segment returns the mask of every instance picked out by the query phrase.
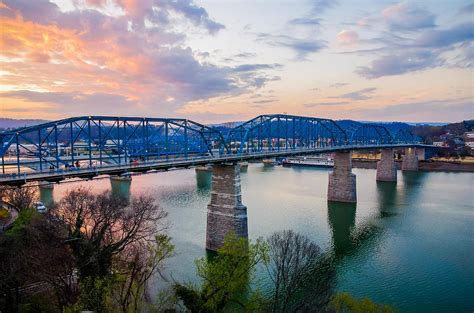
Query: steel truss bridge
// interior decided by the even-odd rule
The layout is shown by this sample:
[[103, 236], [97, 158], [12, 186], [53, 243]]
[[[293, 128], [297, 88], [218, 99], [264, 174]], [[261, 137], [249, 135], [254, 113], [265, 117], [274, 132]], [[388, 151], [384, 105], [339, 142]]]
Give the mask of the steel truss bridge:
[[0, 185], [21, 185], [31, 181], [44, 181], [57, 182], [67, 178], [91, 178], [101, 174], [119, 175], [131, 172], [144, 172], [213, 163], [234, 162], [245, 160], [342, 151], [423, 146], [420, 139], [403, 129], [391, 133], [386, 127], [367, 123], [352, 122], [343, 124], [329, 119], [278, 114], [259, 116], [232, 128], [219, 128], [203, 125], [187, 119], [125, 117], [93, 116], [73, 117], [0, 133], [0, 150], [1, 162]]

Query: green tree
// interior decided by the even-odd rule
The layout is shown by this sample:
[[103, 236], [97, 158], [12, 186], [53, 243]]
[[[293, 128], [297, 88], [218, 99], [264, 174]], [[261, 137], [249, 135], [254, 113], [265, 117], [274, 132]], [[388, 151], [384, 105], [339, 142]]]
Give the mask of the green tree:
[[186, 284], [175, 283], [175, 291], [177, 295], [183, 302], [187, 309], [193, 312], [212, 312], [235, 311], [254, 311], [258, 309], [262, 298], [257, 291], [251, 290], [249, 286], [249, 282], [253, 278], [256, 266], [267, 258], [267, 245], [260, 239], [254, 243], [250, 243], [245, 239], [237, 237], [234, 233], [229, 233], [225, 238], [223, 246], [218, 250], [217, 255], [213, 258], [203, 258], [196, 260], [196, 268], [198, 276], [203, 280], [202, 284], [198, 286], [190, 283]]
[[397, 312], [394, 307], [386, 304], [378, 304], [367, 298], [357, 299], [347, 293], [340, 293], [335, 295], [331, 302], [331, 306], [335, 311], [337, 313], [393, 313]]

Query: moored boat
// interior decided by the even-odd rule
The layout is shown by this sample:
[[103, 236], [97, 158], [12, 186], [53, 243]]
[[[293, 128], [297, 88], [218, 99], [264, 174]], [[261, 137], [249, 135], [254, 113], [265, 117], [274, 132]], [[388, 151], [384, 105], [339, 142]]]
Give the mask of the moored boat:
[[334, 160], [328, 157], [290, 157], [283, 160], [283, 165], [286, 166], [305, 166], [320, 167], [329, 168], [334, 166]]

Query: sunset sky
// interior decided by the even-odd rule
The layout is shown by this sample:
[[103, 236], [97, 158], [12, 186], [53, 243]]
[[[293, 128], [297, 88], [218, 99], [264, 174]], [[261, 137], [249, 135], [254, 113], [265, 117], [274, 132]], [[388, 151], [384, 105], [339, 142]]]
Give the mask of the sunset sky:
[[474, 3], [469, 1], [443, 0], [397, 2], [365, 0], [252, 1], [220, 0], [206, 1], [176, 0], [0, 0], [1, 31], [0, 44], [0, 117], [55, 119], [80, 115], [144, 116], [155, 117], [184, 117], [205, 123], [244, 120], [263, 113], [283, 113], [340, 119], [371, 120], [375, 121], [450, 122], [474, 118]]

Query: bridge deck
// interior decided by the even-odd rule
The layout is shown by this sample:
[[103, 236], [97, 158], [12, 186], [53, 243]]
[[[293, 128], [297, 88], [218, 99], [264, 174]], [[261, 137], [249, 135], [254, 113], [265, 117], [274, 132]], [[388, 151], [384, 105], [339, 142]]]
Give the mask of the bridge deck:
[[58, 169], [47, 171], [27, 173], [0, 174], [0, 185], [20, 186], [28, 182], [41, 181], [58, 182], [70, 178], [91, 178], [100, 175], [120, 175], [129, 172], [140, 172], [144, 173], [153, 170], [167, 170], [173, 168], [186, 168], [191, 166], [220, 163], [244, 161], [248, 160], [270, 158], [300, 155], [327, 153], [351, 150], [364, 150], [388, 148], [421, 147], [432, 147], [428, 145], [418, 144], [380, 144], [376, 145], [352, 145], [318, 148], [291, 149], [267, 151], [252, 153], [227, 154], [212, 156], [204, 156], [188, 158], [178, 158], [174, 159], [140, 163], [135, 165], [129, 164], [105, 166], [80, 168], [72, 168], [68, 170]]

